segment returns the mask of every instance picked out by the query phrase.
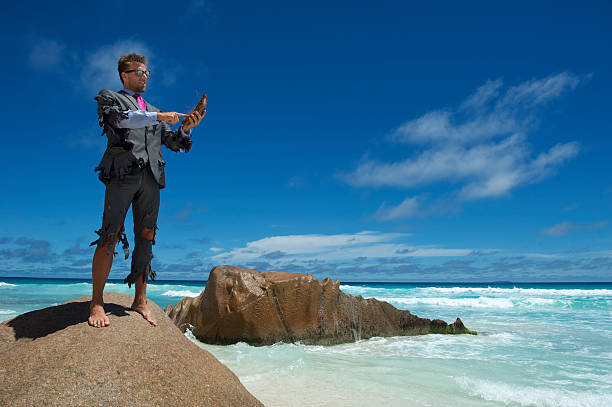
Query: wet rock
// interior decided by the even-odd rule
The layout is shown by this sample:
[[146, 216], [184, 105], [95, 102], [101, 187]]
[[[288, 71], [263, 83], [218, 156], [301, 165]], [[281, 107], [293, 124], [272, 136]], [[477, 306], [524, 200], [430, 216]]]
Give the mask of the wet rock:
[[476, 333], [467, 329], [459, 318], [451, 325], [439, 319], [430, 320], [418, 317], [405, 310], [399, 310], [388, 303], [371, 298], [366, 299], [344, 293], [339, 288], [339, 282], [327, 278], [320, 282], [310, 274], [270, 271], [266, 272], [226, 265], [216, 267], [211, 271], [205, 290], [197, 297], [186, 297], [166, 313], [183, 332], [189, 327], [198, 339], [206, 343], [217, 344], [230, 344], [242, 341], [254, 345], [267, 345], [279, 342], [297, 342], [330, 345], [381, 336]]

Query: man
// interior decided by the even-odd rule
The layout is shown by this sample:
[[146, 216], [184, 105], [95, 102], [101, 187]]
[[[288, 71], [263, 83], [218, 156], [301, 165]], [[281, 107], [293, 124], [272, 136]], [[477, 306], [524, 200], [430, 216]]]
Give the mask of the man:
[[[124, 222], [129, 206], [132, 205], [134, 221], [135, 246], [132, 255], [131, 272], [124, 281], [130, 286], [135, 283], [135, 296], [131, 309], [139, 313], [155, 327], [156, 322], [147, 305], [146, 290], [148, 278], [155, 279], [156, 273], [150, 268], [160, 199], [160, 189], [165, 188], [164, 163], [161, 153], [161, 143], [174, 151], [189, 151], [191, 147], [191, 128], [199, 124], [205, 114], [201, 115], [195, 110], [188, 115], [175, 112], [164, 112], [144, 101], [142, 97], [151, 74], [147, 69], [145, 56], [133, 53], [119, 57], [118, 70], [124, 89], [118, 92], [103, 89], [97, 96], [99, 122], [108, 138], [107, 148], [96, 171], [100, 171], [99, 177], [106, 187], [102, 228], [96, 231], [100, 238], [90, 245], [97, 244], [92, 263], [92, 274], [93, 290], [88, 323], [94, 327], [104, 327], [111, 324], [104, 310], [103, 292], [113, 261], [115, 245], [121, 238], [125, 259], [129, 257], [129, 247], [124, 228]], [[179, 116], [184, 118], [180, 129], [174, 132], [171, 127], [179, 121]]]

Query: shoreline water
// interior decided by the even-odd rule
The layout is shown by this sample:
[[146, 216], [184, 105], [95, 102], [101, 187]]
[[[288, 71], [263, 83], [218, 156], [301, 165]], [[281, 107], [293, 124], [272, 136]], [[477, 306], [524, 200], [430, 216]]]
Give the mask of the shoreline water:
[[[226, 346], [205, 345], [190, 336], [195, 343], [211, 352], [237, 375], [250, 392], [268, 406], [295, 405], [327, 405], [331, 406], [372, 405], [400, 406], [408, 404], [420, 406], [603, 406], [612, 405], [612, 351], [608, 348], [612, 340], [612, 283], [519, 283], [505, 284], [473, 283], [393, 283], [341, 282], [341, 290], [350, 294], [378, 298], [422, 317], [453, 321], [458, 315], [467, 326], [478, 331], [478, 336], [427, 335], [416, 337], [373, 338], [363, 341], [330, 347], [289, 344], [255, 347], [242, 343]], [[37, 309], [90, 293], [91, 281], [75, 279], [29, 279], [0, 277], [0, 320], [10, 319], [18, 314], [1, 312]], [[157, 281], [149, 284], [149, 298], [163, 308], [167, 304], [174, 304], [187, 295], [198, 295], [206, 284], [200, 281]], [[111, 280], [105, 291], [133, 292], [120, 280]]]

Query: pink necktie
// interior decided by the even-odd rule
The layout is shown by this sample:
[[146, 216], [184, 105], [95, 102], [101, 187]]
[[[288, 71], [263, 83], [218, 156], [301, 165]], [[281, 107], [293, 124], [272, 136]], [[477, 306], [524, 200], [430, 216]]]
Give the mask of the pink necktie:
[[138, 105], [139, 106], [141, 110], [146, 111], [146, 106], [144, 100], [140, 95], [141, 94], [134, 94], [134, 95], [136, 98]]

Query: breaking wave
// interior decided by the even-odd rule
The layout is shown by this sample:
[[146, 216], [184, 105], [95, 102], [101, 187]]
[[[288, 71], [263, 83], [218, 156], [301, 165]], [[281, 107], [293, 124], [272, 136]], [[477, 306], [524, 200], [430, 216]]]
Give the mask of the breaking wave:
[[414, 290], [429, 292], [436, 292], [448, 294], [463, 295], [471, 295], [494, 294], [498, 295], [511, 294], [537, 295], [542, 296], [577, 296], [581, 297], [590, 296], [607, 296], [612, 297], [612, 290], [608, 289], [558, 289], [530, 288], [520, 288], [516, 287], [512, 288], [482, 287], [428, 287], [424, 288], [415, 288]]
[[175, 297], [197, 297], [201, 294], [192, 291], [186, 290], [171, 290], [167, 291], [160, 295], [166, 296]]
[[479, 397], [488, 401], [500, 402], [506, 405], [516, 403], [522, 406], [553, 407], [598, 406], [608, 406], [612, 405], [612, 394], [597, 394], [590, 392], [571, 391], [560, 388], [549, 388], [522, 386], [479, 379], [470, 379], [466, 377], [454, 378], [458, 385], [475, 397]]
[[420, 304], [441, 306], [456, 307], [492, 308], [499, 308], [503, 309], [512, 308], [515, 306], [511, 300], [503, 298], [484, 297], [472, 298], [446, 298], [442, 297], [424, 298], [387, 297], [376, 298], [377, 299], [404, 305], [411, 305]]
[[571, 301], [558, 299], [536, 298], [527, 298], [515, 299], [491, 297], [450, 298], [446, 297], [377, 297], [374, 298], [384, 301], [405, 305], [413, 305], [418, 304], [434, 306], [453, 307], [485, 308], [508, 309], [519, 306], [524, 307], [544, 306], [567, 307], [571, 306]]
[[431, 294], [453, 295], [457, 296], [462, 295], [487, 295], [492, 296], [503, 295], [548, 296], [581, 297], [612, 297], [612, 289], [590, 289], [570, 288], [566, 289], [560, 288], [521, 288], [517, 287], [509, 288], [487, 287], [413, 287], [390, 288], [368, 287], [346, 285], [341, 285], [340, 289], [354, 295], [371, 295], [383, 293], [394, 293], [426, 295]]

